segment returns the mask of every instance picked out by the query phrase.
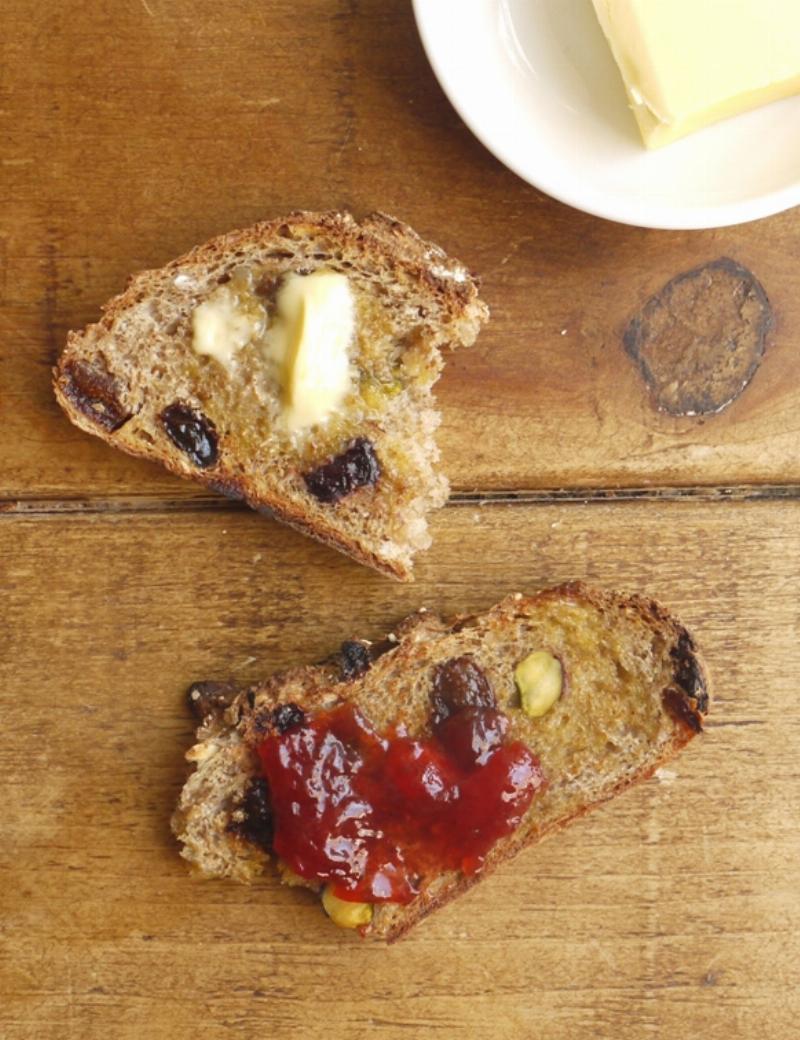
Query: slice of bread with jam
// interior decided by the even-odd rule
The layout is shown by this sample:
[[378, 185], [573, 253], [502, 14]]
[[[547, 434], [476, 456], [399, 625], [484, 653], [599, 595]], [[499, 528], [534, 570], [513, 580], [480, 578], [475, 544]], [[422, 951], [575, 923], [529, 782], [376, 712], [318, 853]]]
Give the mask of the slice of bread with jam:
[[284, 882], [315, 889], [331, 919], [366, 936], [391, 941], [515, 854], [649, 776], [700, 732], [708, 706], [707, 679], [692, 637], [674, 617], [650, 599], [570, 584], [526, 596], [512, 595], [484, 613], [445, 620], [420, 610], [380, 643], [350, 640], [328, 661], [280, 673], [251, 688], [199, 682], [190, 689], [190, 703], [201, 723], [188, 757], [195, 767], [184, 788], [172, 823], [183, 853], [200, 875], [248, 882], [275, 866]]
[[489, 313], [468, 270], [401, 222], [379, 213], [358, 222], [348, 213], [299, 213], [216, 238], [161, 268], [135, 275], [124, 292], [108, 303], [99, 322], [71, 334], [53, 375], [56, 397], [74, 424], [131, 454], [159, 462], [168, 469], [267, 512], [392, 577], [410, 580], [414, 554], [430, 544], [426, 516], [446, 500], [449, 485], [437, 468], [438, 452], [433, 434], [440, 421], [431, 390], [443, 366], [443, 349], [472, 344]]

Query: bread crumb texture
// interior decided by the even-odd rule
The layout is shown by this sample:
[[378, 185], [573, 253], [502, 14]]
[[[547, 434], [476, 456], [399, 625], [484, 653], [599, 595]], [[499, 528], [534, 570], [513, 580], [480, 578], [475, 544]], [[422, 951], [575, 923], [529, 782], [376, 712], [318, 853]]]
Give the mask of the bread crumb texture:
[[[347, 213], [299, 213], [216, 238], [162, 268], [135, 275], [125, 292], [108, 303], [99, 322], [70, 335], [55, 372], [55, 394], [73, 423], [127, 452], [160, 462], [170, 470], [275, 515], [311, 535], [398, 579], [410, 578], [414, 554], [430, 545], [426, 514], [446, 501], [449, 486], [437, 467], [439, 457], [434, 435], [440, 420], [431, 390], [443, 367], [443, 349], [472, 344], [489, 313], [467, 268], [393, 218], [377, 213], [358, 222]], [[307, 275], [322, 268], [347, 275], [355, 306], [355, 332], [350, 354], [352, 380], [342, 406], [325, 421], [300, 432], [283, 423], [281, 376], [267, 346], [280, 281], [289, 273]], [[227, 363], [193, 348], [193, 314], [223, 285], [236, 295], [242, 315], [266, 314], [266, 322], [252, 321], [252, 329], [265, 328], [238, 348]], [[306, 476], [365, 440], [378, 460], [379, 475], [331, 503], [311, 493]]]
[[[345, 680], [339, 658], [282, 673], [241, 694], [226, 711], [208, 716], [198, 734], [200, 743], [188, 755], [198, 766], [184, 788], [173, 824], [186, 858], [205, 876], [230, 876], [244, 881], [262, 871], [269, 857], [230, 835], [229, 820], [250, 778], [258, 772], [256, 749], [276, 705], [291, 701], [310, 713], [349, 700], [362, 710], [378, 729], [401, 724], [413, 735], [429, 732], [432, 677], [438, 664], [468, 654], [492, 683], [498, 706], [511, 720], [511, 737], [523, 741], [540, 760], [548, 786], [536, 796], [519, 828], [491, 849], [482, 876], [524, 846], [544, 837], [635, 783], [652, 775], [698, 732], [708, 705], [707, 679], [692, 639], [682, 624], [650, 599], [603, 592], [575, 583], [525, 597], [510, 596], [485, 613], [445, 621], [429, 611], [413, 615], [396, 628], [397, 643], [386, 642], [365, 674]], [[410, 905], [377, 905], [368, 932], [379, 938], [394, 940], [425, 915], [473, 883], [476, 878], [452, 873], [424, 879], [421, 893]], [[562, 663], [562, 694], [546, 714], [532, 719], [522, 711], [513, 669], [534, 651], [546, 651]]]

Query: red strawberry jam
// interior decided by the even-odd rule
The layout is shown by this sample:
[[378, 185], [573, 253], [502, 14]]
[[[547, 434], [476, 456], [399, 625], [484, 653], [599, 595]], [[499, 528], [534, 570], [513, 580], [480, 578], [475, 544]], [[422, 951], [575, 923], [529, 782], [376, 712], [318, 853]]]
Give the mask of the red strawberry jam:
[[357, 709], [348, 704], [311, 716], [280, 732], [274, 730], [258, 748], [271, 795], [274, 828], [273, 849], [293, 871], [305, 878], [331, 884], [336, 897], [355, 901], [407, 903], [415, 896], [423, 875], [456, 869], [470, 875], [481, 870], [487, 854], [496, 841], [516, 828], [544, 780], [538, 761], [522, 742], [506, 741], [509, 720], [493, 706], [493, 696], [465, 699], [436, 710], [432, 737], [412, 740], [399, 729], [380, 735]]

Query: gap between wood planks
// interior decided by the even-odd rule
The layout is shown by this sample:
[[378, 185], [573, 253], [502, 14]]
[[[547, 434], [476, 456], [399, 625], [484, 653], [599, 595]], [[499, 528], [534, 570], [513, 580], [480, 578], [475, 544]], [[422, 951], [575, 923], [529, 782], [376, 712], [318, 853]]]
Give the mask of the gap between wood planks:
[[[663, 503], [685, 501], [729, 501], [800, 500], [800, 484], [753, 484], [729, 486], [591, 488], [555, 488], [509, 491], [456, 491], [451, 496], [448, 507], [502, 504], [549, 505], [560, 502], [590, 504], [594, 503], [648, 501]], [[201, 495], [171, 498], [154, 495], [128, 496], [0, 498], [0, 518], [26, 515], [179, 512], [188, 513], [198, 511], [238, 511], [248, 508], [244, 503], [213, 495]]]

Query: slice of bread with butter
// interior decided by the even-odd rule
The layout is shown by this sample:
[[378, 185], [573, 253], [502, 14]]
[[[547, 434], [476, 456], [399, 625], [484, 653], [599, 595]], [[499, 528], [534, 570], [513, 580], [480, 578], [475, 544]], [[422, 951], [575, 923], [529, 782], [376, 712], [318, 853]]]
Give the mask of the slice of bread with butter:
[[70, 335], [54, 373], [55, 396], [74, 424], [131, 454], [145, 457], [274, 516], [394, 578], [410, 580], [414, 554], [430, 545], [426, 514], [446, 501], [448, 484], [438, 469], [434, 433], [439, 420], [431, 390], [443, 366], [442, 349], [472, 344], [489, 313], [468, 270], [401, 222], [379, 213], [358, 222], [348, 213], [297, 213], [214, 239], [160, 269], [134, 275], [126, 290], [107, 304], [99, 322]]
[[484, 613], [445, 620], [424, 609], [404, 621], [383, 641], [349, 640], [326, 662], [277, 674], [253, 687], [199, 682], [189, 689], [189, 702], [200, 724], [195, 745], [186, 756], [196, 767], [184, 786], [172, 825], [185, 857], [199, 875], [250, 882], [275, 866], [283, 883], [315, 890], [335, 924], [390, 942], [530, 843], [537, 842], [652, 774], [700, 732], [708, 705], [707, 679], [692, 637], [676, 619], [652, 600], [570, 584], [528, 596], [512, 595]]

